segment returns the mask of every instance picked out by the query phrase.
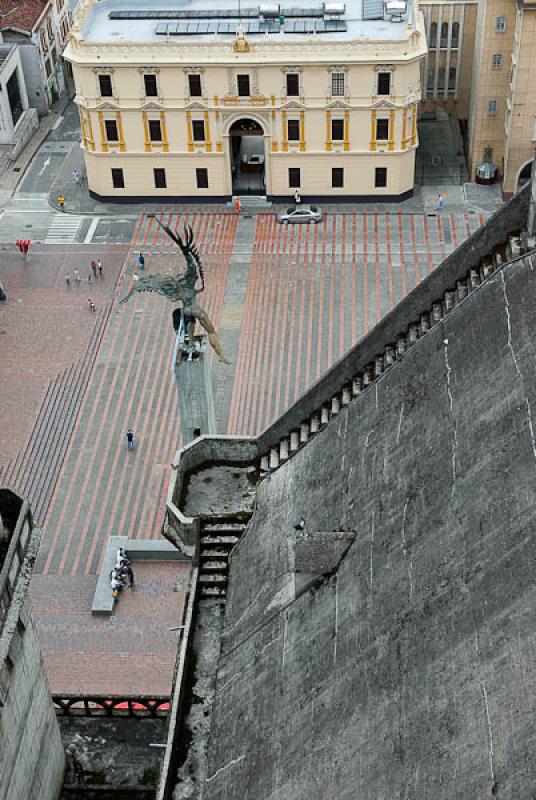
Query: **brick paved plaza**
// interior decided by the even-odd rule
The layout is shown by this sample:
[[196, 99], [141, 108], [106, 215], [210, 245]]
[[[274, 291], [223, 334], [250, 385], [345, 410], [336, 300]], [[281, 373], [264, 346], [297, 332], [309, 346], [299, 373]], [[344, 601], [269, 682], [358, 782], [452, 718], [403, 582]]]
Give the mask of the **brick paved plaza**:
[[[176, 639], [167, 629], [180, 618], [189, 569], [162, 564], [161, 576], [149, 565], [139, 569], [138, 588], [121, 598], [117, 612], [110, 620], [91, 617], [90, 606], [103, 549], [110, 534], [141, 538], [159, 538], [171, 460], [180, 443], [177, 396], [170, 363], [174, 341], [171, 325], [172, 304], [163, 297], [144, 293], [119, 307], [116, 300], [130, 288], [137, 253], [143, 249], [148, 274], [175, 269], [182, 259], [152, 218], [141, 216], [130, 248], [109, 247], [100, 251], [107, 278], [91, 292], [99, 307], [95, 316], [86, 307], [87, 288], [64, 287], [63, 272], [96, 256], [96, 248], [76, 246], [76, 250], [41, 246], [26, 265], [10, 251], [1, 275], [10, 302], [0, 305], [0, 325], [4, 355], [0, 364], [0, 402], [3, 420], [0, 448], [0, 479], [29, 494], [43, 521], [43, 538], [31, 595], [41, 639], [53, 693], [82, 692], [145, 694], [170, 691]], [[255, 434], [276, 417], [484, 220], [476, 214], [333, 213], [320, 226], [282, 227], [269, 212], [254, 216], [198, 212], [162, 215], [162, 220], [176, 227], [188, 222], [193, 228], [205, 268], [207, 288], [200, 300], [215, 323], [231, 366], [213, 362], [213, 390], [219, 432]], [[125, 435], [128, 425], [137, 433], [137, 449], [127, 453]]]

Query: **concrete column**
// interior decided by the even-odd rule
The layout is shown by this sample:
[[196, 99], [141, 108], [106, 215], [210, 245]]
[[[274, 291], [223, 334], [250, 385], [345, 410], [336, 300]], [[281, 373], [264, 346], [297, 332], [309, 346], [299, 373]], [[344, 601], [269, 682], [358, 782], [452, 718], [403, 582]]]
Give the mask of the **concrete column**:
[[342, 405], [345, 406], [349, 404], [351, 400], [351, 388], [348, 386], [344, 386], [342, 392]]
[[320, 416], [320, 421], [322, 425], [327, 424], [327, 423], [329, 419], [329, 412], [328, 407], [327, 405], [323, 405], [321, 409]]
[[261, 457], [261, 459], [260, 466], [262, 471], [266, 472], [269, 468], [269, 456], [265, 455]]
[[363, 380], [361, 375], [353, 377], [352, 384], [352, 396], [356, 396], [361, 393], [363, 386]]
[[292, 431], [290, 435], [290, 451], [292, 452], [298, 449], [299, 445], [299, 432], [297, 431]]
[[330, 411], [331, 415], [336, 415], [340, 410], [340, 400], [338, 395], [336, 395], [332, 398], [331, 403], [331, 407]]
[[289, 440], [286, 438], [280, 441], [279, 448], [279, 453], [280, 461], [283, 461], [289, 458]]
[[279, 465], [279, 452], [277, 448], [272, 448], [270, 451], [270, 468], [273, 469], [277, 468]]
[[310, 430], [312, 434], [316, 433], [319, 429], [320, 425], [320, 420], [319, 415], [320, 414], [316, 413], [312, 415], [310, 422]]
[[300, 443], [306, 443], [309, 437], [309, 425], [306, 423], [302, 423], [300, 427]]
[[434, 325], [441, 320], [443, 316], [443, 311], [441, 302], [437, 302], [432, 304], [432, 321]]

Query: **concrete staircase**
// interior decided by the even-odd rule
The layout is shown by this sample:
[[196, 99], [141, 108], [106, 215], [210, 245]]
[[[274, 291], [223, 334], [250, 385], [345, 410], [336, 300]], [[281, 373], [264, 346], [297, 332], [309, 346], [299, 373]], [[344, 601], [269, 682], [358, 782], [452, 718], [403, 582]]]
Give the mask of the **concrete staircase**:
[[260, 212], [271, 208], [272, 204], [265, 195], [239, 195], [237, 196], [233, 195], [232, 202], [228, 205], [234, 209], [235, 207], [237, 197], [239, 197], [242, 211], [255, 212]]
[[248, 519], [242, 516], [209, 517], [201, 520], [200, 539], [200, 549], [199, 594], [200, 598], [210, 598], [225, 602], [227, 591], [229, 563], [229, 555], [240, 539], [246, 527]]

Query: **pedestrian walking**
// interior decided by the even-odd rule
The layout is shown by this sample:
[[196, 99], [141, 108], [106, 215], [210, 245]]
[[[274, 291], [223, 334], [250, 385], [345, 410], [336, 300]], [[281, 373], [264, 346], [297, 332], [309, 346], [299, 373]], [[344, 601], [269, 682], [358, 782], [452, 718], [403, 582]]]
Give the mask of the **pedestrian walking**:
[[73, 274], [74, 280], [77, 286], [79, 286], [81, 282], [81, 278], [78, 269], [74, 269]]
[[436, 211], [440, 211], [444, 209], [445, 203], [444, 196], [440, 193], [439, 192], [436, 207]]
[[294, 195], [294, 201], [296, 206], [300, 205], [301, 201], [301, 197], [298, 189], [296, 189]]
[[91, 268], [94, 278], [98, 277], [97, 276], [97, 262], [93, 260], [91, 262]]
[[89, 309], [92, 313], [96, 312], [96, 306], [94, 302], [91, 298], [88, 298], [88, 303]]
[[143, 271], [145, 266], [145, 258], [142, 252], [140, 252], [138, 258], [138, 263], [140, 271]]
[[70, 287], [71, 285], [71, 277], [69, 273], [66, 273], [64, 277], [65, 277], [65, 282], [67, 287]]
[[97, 262], [97, 267], [98, 273], [100, 277], [103, 277], [103, 265], [101, 260], [99, 259]]
[[133, 589], [134, 585], [134, 575], [133, 570], [130, 564], [127, 564], [125, 569], [129, 584], [129, 588]]
[[134, 433], [133, 431], [130, 427], [127, 431], [126, 435], [127, 441], [127, 449], [129, 450], [133, 450], [134, 448]]
[[72, 175], [74, 181], [78, 186], [80, 183], [80, 174], [77, 169], [73, 170]]
[[57, 199], [58, 204], [61, 211], [64, 211], [65, 203], [65, 199], [63, 195], [59, 195]]

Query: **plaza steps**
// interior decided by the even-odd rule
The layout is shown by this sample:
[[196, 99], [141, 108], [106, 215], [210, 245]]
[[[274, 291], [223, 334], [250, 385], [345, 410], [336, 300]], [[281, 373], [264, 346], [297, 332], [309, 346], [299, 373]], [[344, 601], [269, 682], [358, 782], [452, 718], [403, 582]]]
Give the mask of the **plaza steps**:
[[455, 307], [463, 301], [495, 272], [504, 266], [531, 256], [536, 258], [536, 249], [525, 253], [522, 245], [523, 233], [511, 232], [505, 241], [495, 247], [490, 254], [482, 257], [478, 265], [470, 269], [466, 275], [440, 297], [430, 299], [429, 308], [410, 324], [406, 330], [402, 330], [385, 349], [342, 385], [327, 401], [323, 402], [296, 427], [281, 437], [277, 443], [261, 450], [260, 471], [267, 475], [285, 462], [314, 435], [326, 426], [329, 420], [341, 412], [343, 408], [365, 391], [388, 369], [401, 359], [418, 340], [448, 316]]
[[33, 428], [25, 446], [19, 453], [0, 473], [0, 484], [11, 487], [30, 500], [32, 512], [38, 525], [42, 524], [57, 480], [104, 334], [112, 306], [111, 302], [98, 312], [92, 334], [84, 356], [59, 374], [48, 386]]
[[270, 208], [272, 205], [271, 201], [268, 201], [266, 196], [262, 195], [233, 195], [231, 203], [227, 205], [235, 209], [236, 200], [239, 199], [242, 211], [258, 211], [260, 212]]
[[201, 518], [199, 556], [199, 599], [214, 599], [225, 603], [227, 593], [229, 562], [229, 555], [240, 539], [246, 527], [249, 517], [228, 515], [222, 517]]

